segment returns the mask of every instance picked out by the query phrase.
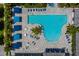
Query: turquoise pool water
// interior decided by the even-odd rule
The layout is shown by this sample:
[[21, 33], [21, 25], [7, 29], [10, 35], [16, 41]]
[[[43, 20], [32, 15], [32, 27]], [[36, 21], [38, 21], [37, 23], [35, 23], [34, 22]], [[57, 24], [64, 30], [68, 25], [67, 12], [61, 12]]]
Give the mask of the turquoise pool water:
[[28, 15], [28, 20], [29, 24], [39, 24], [43, 26], [44, 28], [44, 35], [47, 41], [50, 42], [54, 42], [58, 41], [60, 37], [62, 32], [62, 28], [67, 22], [67, 16], [65, 15], [30, 15], [29, 17]]

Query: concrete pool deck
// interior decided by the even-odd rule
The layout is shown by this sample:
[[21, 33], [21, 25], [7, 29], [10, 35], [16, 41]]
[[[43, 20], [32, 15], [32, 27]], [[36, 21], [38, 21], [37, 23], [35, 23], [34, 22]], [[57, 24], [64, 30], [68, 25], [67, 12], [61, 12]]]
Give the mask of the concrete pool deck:
[[[37, 8], [23, 8], [22, 10], [22, 14], [14, 14], [17, 16], [22, 16], [22, 24], [21, 22], [22, 26], [22, 31], [17, 31], [20, 33], [22, 33], [22, 40], [21, 38], [20, 42], [29, 42], [30, 44], [29, 48], [26, 49], [23, 45], [22, 48], [18, 49], [14, 50], [16, 51], [12, 51], [11, 50], [12, 54], [17, 53], [43, 53], [44, 52], [46, 48], [61, 48], [69, 46], [68, 48], [70, 53], [73, 54], [71, 52], [71, 48], [69, 44], [68, 45], [65, 39], [65, 35], [67, 28], [66, 30], [66, 26], [69, 24], [72, 24], [72, 20], [73, 16], [71, 16], [73, 13], [73, 9], [71, 8], [64, 8], [66, 9], [62, 8], [46, 8], [46, 11], [38, 12], [40, 11], [28, 12], [28, 9], [39, 9]], [[28, 26], [28, 15], [49, 15], [47, 14], [53, 15], [51, 14], [56, 15], [56, 14], [59, 15], [67, 15], [68, 19], [67, 21], [68, 21], [66, 25], [64, 25], [62, 30], [62, 34], [59, 41], [56, 43], [48, 43], [45, 39], [43, 35], [40, 36], [42, 37], [38, 40], [33, 40], [32, 38], [28, 38], [27, 35], [25, 38], [24, 34], [28, 33], [27, 32], [25, 29], [26, 27], [26, 29], [30, 27], [32, 27], [32, 25]], [[32, 41], [36, 42], [35, 46], [34, 44], [33, 46]], [[13, 34], [15, 34], [14, 32]], [[41, 7], [41, 9], [42, 9], [42, 8]], [[17, 22], [17, 24], [18, 24], [18, 23]], [[17, 33], [17, 32], [16, 31], [16, 33]]]

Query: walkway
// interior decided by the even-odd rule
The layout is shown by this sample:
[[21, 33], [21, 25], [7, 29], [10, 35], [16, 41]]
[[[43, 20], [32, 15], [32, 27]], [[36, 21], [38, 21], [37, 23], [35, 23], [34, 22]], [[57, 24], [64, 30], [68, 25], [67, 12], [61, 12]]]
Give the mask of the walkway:
[[4, 56], [4, 49], [1, 45], [0, 48], [0, 56]]

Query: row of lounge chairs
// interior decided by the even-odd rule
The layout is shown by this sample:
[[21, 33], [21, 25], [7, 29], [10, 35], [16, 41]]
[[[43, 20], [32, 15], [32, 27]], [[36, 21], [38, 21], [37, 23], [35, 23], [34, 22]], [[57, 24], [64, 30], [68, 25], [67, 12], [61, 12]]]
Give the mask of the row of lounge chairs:
[[46, 8], [38, 9], [40, 8], [36, 9], [28, 9], [28, 12], [40, 11], [43, 12], [41, 11], [46, 11]]
[[63, 48], [46, 48], [45, 52], [48, 53], [65, 53], [65, 49]]
[[53, 7], [55, 6], [54, 3], [48, 3], [48, 6]]
[[69, 35], [66, 34], [66, 38], [68, 42], [69, 43], [70, 43], [70, 39]]

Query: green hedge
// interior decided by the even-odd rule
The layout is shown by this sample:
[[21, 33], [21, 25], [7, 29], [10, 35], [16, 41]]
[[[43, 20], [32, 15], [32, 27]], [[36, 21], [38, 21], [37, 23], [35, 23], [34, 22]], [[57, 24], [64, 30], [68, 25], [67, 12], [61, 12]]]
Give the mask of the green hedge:
[[59, 3], [59, 5], [58, 3], [59, 7], [63, 7], [70, 8], [79, 8], [79, 3]]

